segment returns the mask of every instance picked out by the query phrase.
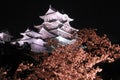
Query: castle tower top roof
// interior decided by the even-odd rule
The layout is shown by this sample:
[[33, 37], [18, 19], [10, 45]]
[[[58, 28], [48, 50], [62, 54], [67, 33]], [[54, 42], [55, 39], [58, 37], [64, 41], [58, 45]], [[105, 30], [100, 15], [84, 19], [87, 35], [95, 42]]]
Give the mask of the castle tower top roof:
[[57, 11], [53, 8], [51, 7], [53, 6], [49, 5], [49, 9], [48, 10], [45, 14], [46, 15], [51, 14]]
[[38, 16], [46, 22], [49, 22], [54, 20], [58, 20], [62, 22], [67, 21], [69, 22], [74, 20], [67, 15], [68, 14], [63, 14], [51, 7], [51, 6], [50, 4], [48, 11], [44, 14], [46, 15], [40, 16]]
[[58, 20], [62, 22], [68, 21], [69, 22], [75, 20], [71, 18], [66, 14], [62, 14], [58, 11], [56, 12], [48, 15], [38, 16], [46, 22], [49, 22], [54, 20]]

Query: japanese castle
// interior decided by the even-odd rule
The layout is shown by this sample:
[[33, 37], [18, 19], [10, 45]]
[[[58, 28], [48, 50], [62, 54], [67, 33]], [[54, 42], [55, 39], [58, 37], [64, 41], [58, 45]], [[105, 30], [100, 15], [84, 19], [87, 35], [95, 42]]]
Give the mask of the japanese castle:
[[[46, 39], [57, 39], [60, 44], [65, 45], [71, 44], [75, 42], [76, 40], [72, 37], [72, 33], [78, 31], [78, 29], [76, 29], [72, 27], [71, 28], [70, 22], [74, 20], [67, 15], [68, 14], [63, 14], [58, 11], [54, 9], [50, 6], [49, 7], [49, 8], [47, 12], [42, 16], [39, 16], [40, 18], [44, 20], [44, 22], [40, 25], [34, 26], [34, 28], [38, 29], [38, 32], [33, 31], [33, 30], [28, 29], [23, 33], [19, 33], [24, 37], [16, 41], [20, 44], [21, 47], [25, 42], [28, 42], [29, 43], [31, 47], [31, 51], [34, 52], [38, 53], [41, 52], [45, 51], [48, 49], [43, 45], [47, 44]], [[12, 43], [15, 44], [15, 42]]]

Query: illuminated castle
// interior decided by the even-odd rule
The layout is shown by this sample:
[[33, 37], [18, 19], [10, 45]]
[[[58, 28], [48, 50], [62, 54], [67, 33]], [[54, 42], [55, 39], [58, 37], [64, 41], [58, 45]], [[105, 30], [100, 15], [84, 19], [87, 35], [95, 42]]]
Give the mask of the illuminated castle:
[[[75, 42], [75, 39], [72, 38], [72, 33], [78, 31], [78, 30], [70, 26], [69, 22], [74, 20], [70, 18], [69, 17], [67, 14], [63, 14], [58, 11], [55, 10], [50, 6], [48, 10], [45, 14], [45, 15], [39, 17], [45, 21], [40, 25], [34, 26], [34, 27], [38, 29], [38, 32], [33, 31], [28, 29], [23, 33], [19, 33], [24, 36], [22, 37], [24, 38], [22, 38], [16, 41], [20, 44], [20, 46], [24, 45], [25, 42], [29, 43], [31, 47], [31, 51], [34, 52], [39, 52], [37, 53], [45, 51], [48, 49], [45, 47], [45, 44], [47, 44], [46, 39], [48, 40], [49, 39], [57, 39], [60, 44], [64, 45], [71, 44]], [[17, 42], [13, 42], [14, 45]]]
[[69, 22], [74, 20], [70, 18], [69, 17], [67, 14], [63, 14], [58, 11], [55, 10], [50, 6], [48, 10], [45, 14], [45, 15], [39, 17], [45, 21], [40, 25], [36, 26], [33, 26], [38, 29], [39, 29], [39, 33], [43, 36], [40, 36], [44, 39], [51, 38], [56, 38], [61, 44], [65, 44], [64, 45], [73, 43], [75, 40], [76, 39], [72, 39], [72, 34], [70, 34], [76, 31], [78, 31], [78, 30], [70, 26]]

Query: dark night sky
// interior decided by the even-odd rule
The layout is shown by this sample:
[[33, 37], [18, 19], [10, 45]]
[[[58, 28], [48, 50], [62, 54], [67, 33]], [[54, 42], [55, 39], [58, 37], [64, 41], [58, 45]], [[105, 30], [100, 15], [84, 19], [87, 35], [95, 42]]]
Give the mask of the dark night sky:
[[[103, 33], [108, 34], [109, 38], [114, 42], [120, 43], [120, 36], [119, 38], [120, 33], [119, 29], [120, 25], [120, 10], [118, 2], [112, 2], [96, 1], [88, 0], [90, 1], [82, 0], [83, 1], [79, 0], [33, 0], [23, 1], [17, 0], [13, 2], [9, 1], [8, 0], [7, 15], [3, 16], [5, 20], [3, 20], [3, 23], [2, 23], [0, 28], [2, 29], [6, 29], [6, 28], [14, 35], [18, 35], [20, 31], [21, 32], [22, 32], [28, 27], [33, 28], [34, 25], [38, 25], [42, 23], [42, 21], [39, 17], [39, 16], [44, 14], [47, 10], [49, 8], [49, 4], [50, 4], [56, 9], [61, 12], [67, 13], [71, 18], [75, 19], [72, 23], [71, 21], [71, 25], [76, 28], [83, 28], [88, 27], [97, 28], [99, 32]], [[5, 11], [4, 9], [3, 13]], [[7, 20], [9, 21], [6, 21]], [[6, 23], [7, 22], [9, 23]], [[15, 33], [17, 34], [14, 34]]]

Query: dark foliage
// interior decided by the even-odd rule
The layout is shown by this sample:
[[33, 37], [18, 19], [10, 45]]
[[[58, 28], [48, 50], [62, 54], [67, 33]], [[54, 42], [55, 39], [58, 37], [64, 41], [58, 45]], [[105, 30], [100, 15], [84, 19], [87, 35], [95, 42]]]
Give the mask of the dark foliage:
[[19, 66], [20, 63], [24, 61], [34, 62], [33, 61], [35, 60], [28, 54], [30, 54], [29, 50], [30, 52], [30, 48], [29, 44], [25, 43], [24, 45], [20, 47], [18, 44], [14, 45], [10, 44], [10, 42], [5, 42], [7, 43], [3, 44], [1, 42], [0, 46], [0, 50], [1, 48], [0, 53], [0, 66], [3, 67], [8, 68], [8, 71], [6, 76], [9, 77], [13, 77], [13, 75], [14, 75], [16, 71]]

